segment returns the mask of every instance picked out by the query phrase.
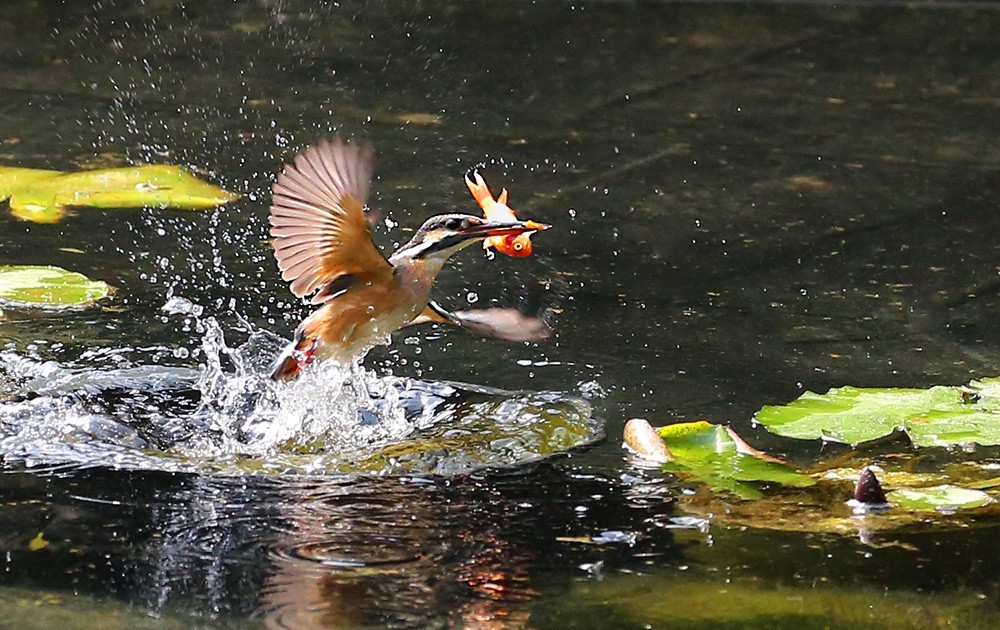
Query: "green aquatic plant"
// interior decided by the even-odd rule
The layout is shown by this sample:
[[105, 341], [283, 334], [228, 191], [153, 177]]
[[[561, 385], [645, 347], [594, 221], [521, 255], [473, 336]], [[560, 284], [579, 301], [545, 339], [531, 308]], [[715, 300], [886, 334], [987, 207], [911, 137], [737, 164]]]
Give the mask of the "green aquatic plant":
[[[963, 627], [985, 628], [1000, 623], [1000, 616], [991, 602], [962, 594], [910, 591], [865, 585], [863, 580], [856, 580], [847, 586], [819, 585], [810, 580], [786, 585], [770, 586], [758, 577], [739, 576], [723, 580], [709, 574], [688, 576], [675, 570], [665, 570], [659, 573], [647, 571], [640, 575], [609, 572], [599, 580], [579, 580], [531, 618], [537, 628], [589, 627], [602, 628], [765, 628], [793, 626], [803, 628], [866, 628]], [[736, 558], [747, 552], [734, 546], [748, 536], [715, 531], [715, 545], [692, 545], [686, 548], [694, 573], [703, 559], [719, 553], [720, 546]], [[760, 555], [774, 554], [774, 550], [762, 549]]]
[[0, 167], [0, 201], [8, 200], [12, 214], [19, 219], [40, 223], [56, 223], [64, 217], [68, 207], [86, 206], [101, 208], [152, 207], [192, 210], [210, 209], [238, 199], [239, 196], [197, 178], [181, 167], [169, 165], [149, 165], [76, 172], [69, 172], [13, 167]]
[[786, 464], [751, 448], [730, 429], [701, 421], [663, 426], [658, 430], [673, 459], [665, 463], [663, 469], [693, 478], [710, 486], [713, 490], [729, 492], [745, 499], [755, 499], [763, 496], [758, 484], [769, 482], [792, 487], [807, 487], [816, 483], [813, 479], [796, 471]]
[[915, 446], [947, 446], [970, 443], [985, 445], [1000, 445], [1000, 379], [985, 379], [963, 387], [937, 386], [926, 389], [909, 389], [899, 388], [877, 389], [845, 387], [831, 389], [825, 394], [807, 392], [789, 404], [763, 407], [755, 416], [754, 421], [780, 436], [801, 439], [817, 439], [856, 444], [885, 437], [897, 430], [904, 431]]
[[989, 495], [981, 490], [966, 488], [947, 484], [937, 486], [918, 488], [902, 488], [889, 492], [887, 496], [890, 501], [904, 508], [912, 510], [938, 510], [943, 512], [982, 507], [994, 501]]
[[[921, 512], [936, 511], [941, 517], [965, 510], [995, 511], [996, 499], [990, 494], [1000, 483], [989, 468], [974, 462], [952, 463], [935, 471], [915, 472], [894, 466], [887, 470], [877, 467], [877, 476], [891, 491], [869, 505], [860, 504], [855, 490], [855, 501], [848, 501], [860, 471], [864, 474], [861, 463], [809, 473], [798, 471], [787, 464], [750, 446], [733, 429], [704, 422], [681, 423], [654, 429], [644, 419], [636, 418], [625, 424], [624, 443], [638, 456], [696, 484], [693, 492], [685, 493], [679, 500], [685, 511], [729, 523], [774, 529], [849, 534], [925, 526], [930, 523]], [[769, 493], [761, 491], [764, 484], [774, 484]], [[955, 522], [937, 522], [940, 527], [954, 526]], [[865, 514], [869, 515], [860, 522], [857, 518]], [[856, 452], [858, 459], [868, 459]]]
[[53, 266], [0, 266], [0, 303], [15, 306], [21, 306], [55, 308], [83, 306], [89, 305], [109, 295], [111, 287], [103, 281], [92, 280], [81, 274]]

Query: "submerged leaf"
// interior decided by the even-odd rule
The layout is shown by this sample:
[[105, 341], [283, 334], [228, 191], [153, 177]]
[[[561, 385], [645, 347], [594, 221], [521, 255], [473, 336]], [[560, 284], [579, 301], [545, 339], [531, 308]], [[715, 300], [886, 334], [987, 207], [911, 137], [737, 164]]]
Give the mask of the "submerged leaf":
[[105, 169], [79, 172], [68, 172], [0, 166], [0, 201], [8, 198], [12, 214], [20, 219], [42, 223], [54, 223], [62, 219], [66, 207], [87, 206], [102, 208], [153, 207], [193, 210], [212, 208], [236, 200], [239, 196], [196, 178], [183, 168], [169, 165], [149, 165], [143, 166]]
[[689, 475], [707, 484], [717, 491], [727, 491], [747, 499], [759, 498], [762, 494], [753, 482], [771, 482], [794, 487], [804, 487], [814, 485], [814, 480], [795, 471], [785, 464], [771, 458], [761, 458], [748, 451], [731, 436], [726, 427], [714, 425], [704, 421], [670, 425], [660, 428], [659, 432], [675, 460], [665, 465], [665, 469]]
[[989, 495], [979, 490], [964, 488], [947, 484], [938, 486], [923, 488], [903, 488], [892, 491], [888, 494], [888, 498], [897, 503], [902, 507], [915, 510], [930, 510], [949, 511], [980, 507], [986, 505], [992, 501]]
[[871, 389], [848, 387], [835, 388], [824, 394], [808, 392], [788, 405], [763, 407], [755, 416], [754, 420], [780, 436], [803, 439], [822, 439], [854, 444], [884, 437], [901, 427], [916, 446], [945, 446], [972, 442], [984, 445], [1000, 445], [1000, 385], [993, 381], [974, 382], [970, 388], [938, 386], [927, 389]]
[[0, 302], [18, 306], [64, 307], [88, 305], [108, 295], [112, 289], [105, 282], [92, 280], [81, 274], [53, 266], [0, 266]]
[[[549, 606], [541, 607], [532, 616], [533, 627], [574, 627], [566, 620], [584, 620], [577, 625], [588, 627], [631, 628], [645, 627], [660, 628], [877, 628], [881, 630], [921, 627], [985, 628], [1000, 625], [1000, 615], [991, 600], [981, 601], [971, 595], [957, 595], [937, 589], [929, 592], [885, 587], [865, 580], [841, 580], [847, 587], [832, 583], [816, 586], [809, 580], [799, 580], [786, 584], [768, 585], [758, 576], [726, 578], [724, 582], [707, 572], [708, 578], [665, 571], [650, 571], [639, 575], [608, 571], [601, 580], [577, 580]], [[717, 555], [747, 561], [749, 557], [768, 567], [778, 551], [769, 548], [747, 549], [739, 544], [749, 538], [746, 534], [733, 535], [717, 531], [712, 545], [692, 544], [685, 551], [692, 565], [714, 566]]]
[[[956, 467], [950, 475], [942, 471], [928, 472], [915, 472], [897, 469], [878, 469], [878, 479], [881, 486], [891, 488], [927, 486], [937, 485], [958, 479], [963, 485], [967, 485], [969, 479], [975, 474], [980, 473], [979, 468], [967, 465]], [[818, 473], [817, 477], [825, 481], [850, 483], [856, 484], [859, 478], [858, 469], [852, 466], [831, 469]]]
[[545, 394], [525, 395], [488, 399], [466, 405], [445, 424], [424, 428], [417, 437], [387, 445], [371, 456], [341, 463], [340, 470], [346, 472], [379, 473], [409, 471], [430, 471], [440, 474], [514, 462], [528, 462], [554, 455], [592, 441], [599, 436], [599, 424], [594, 420], [590, 404], [580, 398], [552, 398]]

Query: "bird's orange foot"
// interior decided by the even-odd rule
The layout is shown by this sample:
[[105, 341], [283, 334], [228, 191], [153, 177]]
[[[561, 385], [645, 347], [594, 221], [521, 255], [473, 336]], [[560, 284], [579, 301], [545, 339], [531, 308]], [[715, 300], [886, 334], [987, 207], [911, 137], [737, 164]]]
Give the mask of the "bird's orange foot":
[[302, 336], [287, 347], [277, 359], [271, 373], [271, 380], [289, 381], [293, 380], [299, 376], [303, 368], [313, 361], [317, 344], [316, 339]]

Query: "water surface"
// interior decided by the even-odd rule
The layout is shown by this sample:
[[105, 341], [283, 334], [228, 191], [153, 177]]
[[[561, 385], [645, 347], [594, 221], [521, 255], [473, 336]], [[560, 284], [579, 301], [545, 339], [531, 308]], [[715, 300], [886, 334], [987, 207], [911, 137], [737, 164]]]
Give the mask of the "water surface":
[[[993, 625], [998, 582], [995, 522], [894, 532], [868, 546], [855, 538], [704, 520], [678, 506], [685, 484], [635, 464], [619, 446], [624, 420], [642, 415], [656, 424], [704, 418], [748, 430], [755, 409], [833, 386], [924, 386], [1000, 374], [996, 317], [1000, 96], [1000, 13], [982, 4], [559, 3], [281, 2], [107, 2], [95, 7], [15, 0], [0, 8], [0, 162], [59, 170], [150, 161], [179, 163], [245, 197], [215, 213], [84, 209], [53, 227], [20, 223], [0, 208], [0, 263], [58, 264], [113, 283], [118, 292], [98, 309], [59, 313], [3, 308], [0, 393], [18, 398], [4, 407], [6, 454], [3, 586], [11, 623], [143, 626], [345, 626], [594, 627], [758, 625]], [[449, 419], [479, 413], [477, 431], [498, 418], [543, 418], [546, 404], [578, 414], [569, 427], [586, 427], [552, 456], [487, 435], [484, 461], [456, 461], [444, 442], [408, 469], [376, 464], [383, 475], [356, 475], [315, 459], [325, 444], [293, 439], [286, 458], [227, 445], [225, 431], [198, 413], [201, 392], [212, 391], [231, 420], [243, 418], [239, 356], [264, 362], [261, 334], [287, 335], [308, 309], [293, 300], [277, 274], [266, 239], [267, 190], [279, 166], [317, 137], [335, 132], [370, 140], [378, 153], [372, 203], [391, 221], [375, 238], [388, 248], [431, 213], [473, 209], [461, 176], [477, 164], [493, 187], [507, 186], [515, 209], [557, 227], [537, 237], [534, 258], [489, 261], [474, 250], [460, 254], [442, 277], [436, 294], [450, 307], [515, 306], [551, 317], [557, 334], [543, 343], [515, 346], [443, 329], [404, 333], [365, 360], [369, 378], [469, 384], [469, 398], [430, 423], [448, 437]], [[722, 609], [723, 600], [743, 604], [714, 618], [692, 612]], [[25, 396], [58, 380], [70, 390]], [[393, 432], [372, 438], [383, 447], [402, 437]], [[820, 454], [812, 446], [794, 455], [807, 462]], [[227, 374], [220, 391], [204, 375]], [[253, 432], [229, 436], [252, 447]]]

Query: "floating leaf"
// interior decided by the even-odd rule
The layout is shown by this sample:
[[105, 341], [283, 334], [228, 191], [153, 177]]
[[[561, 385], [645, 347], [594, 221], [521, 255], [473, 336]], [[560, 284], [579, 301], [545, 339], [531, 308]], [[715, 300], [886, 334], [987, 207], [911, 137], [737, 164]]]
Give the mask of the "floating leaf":
[[643, 418], [632, 418], [626, 422], [623, 433], [623, 443], [633, 452], [640, 457], [650, 462], [660, 464], [671, 461], [673, 457], [659, 433]]
[[822, 439], [854, 444], [885, 437], [898, 428], [903, 429], [916, 446], [945, 446], [972, 442], [984, 445], [1000, 445], [1000, 384], [995, 381], [973, 382], [969, 388], [938, 386], [927, 389], [869, 389], [850, 387], [834, 388], [824, 395], [808, 392], [788, 405], [763, 407], [754, 420], [780, 436], [803, 439]]
[[966, 387], [961, 389], [965, 401], [976, 405], [976, 407], [983, 410], [1000, 412], [1000, 377], [992, 377], [979, 380], [974, 380]]
[[88, 305], [108, 295], [111, 289], [105, 282], [92, 280], [81, 274], [53, 266], [0, 266], [0, 302], [18, 306], [64, 307]]
[[811, 486], [815, 483], [812, 479], [795, 471], [788, 466], [772, 458], [761, 458], [744, 448], [742, 440], [735, 440], [725, 427], [714, 425], [704, 421], [664, 426], [658, 430], [675, 460], [665, 464], [665, 469], [689, 475], [709, 485], [716, 491], [727, 491], [747, 499], [759, 498], [763, 495], [753, 482], [770, 482], [797, 487]]
[[43, 532], [39, 532], [33, 539], [29, 541], [28, 546], [30, 551], [38, 551], [48, 547], [50, 543], [43, 538]]
[[190, 210], [208, 209], [236, 200], [238, 196], [199, 179], [180, 167], [168, 165], [149, 165], [143, 166], [105, 169], [79, 172], [68, 172], [0, 166], [0, 201], [9, 198], [11, 212], [20, 219], [42, 223], [55, 223], [62, 219], [66, 207], [87, 206], [101, 208], [154, 207]]
[[1000, 487], [1000, 477], [995, 477], [993, 478], [984, 480], [972, 483], [967, 484], [967, 487], [982, 490], [987, 489], [991, 489], [995, 488]]
[[[786, 488], [779, 492], [769, 493], [756, 501], [738, 501], [724, 495], [714, 494], [702, 488], [677, 496], [678, 510], [682, 513], [710, 520], [714, 524], [729, 528], [750, 527], [789, 531], [857, 536], [866, 544], [874, 546], [901, 546], [906, 544], [885, 536], [894, 532], [953, 531], [969, 527], [969, 516], [964, 511], [933, 506], [916, 509], [899, 501], [888, 491], [886, 500], [894, 509], [884, 512], [869, 504], [865, 510], [857, 510], [859, 504], [848, 499], [859, 476], [859, 469], [853, 466], [822, 471], [812, 475], [818, 484], [810, 488]], [[992, 466], [968, 461], [949, 464], [945, 470], [930, 472], [913, 472], [906, 470], [913, 462], [903, 463], [904, 468], [879, 469], [877, 475], [886, 490], [936, 487], [945, 484], [970, 489], [982, 485], [994, 500], [976, 512], [975, 517], [997, 519], [1000, 514], [1000, 504], [994, 486], [996, 478], [982, 478], [992, 472]], [[937, 513], [929, 517], [927, 509], [937, 509]]]
[[981, 507], [993, 501], [989, 495], [979, 490], [964, 488], [947, 484], [925, 488], [901, 488], [888, 493], [888, 498], [902, 507], [914, 510], [937, 510], [946, 512], [962, 509]]

